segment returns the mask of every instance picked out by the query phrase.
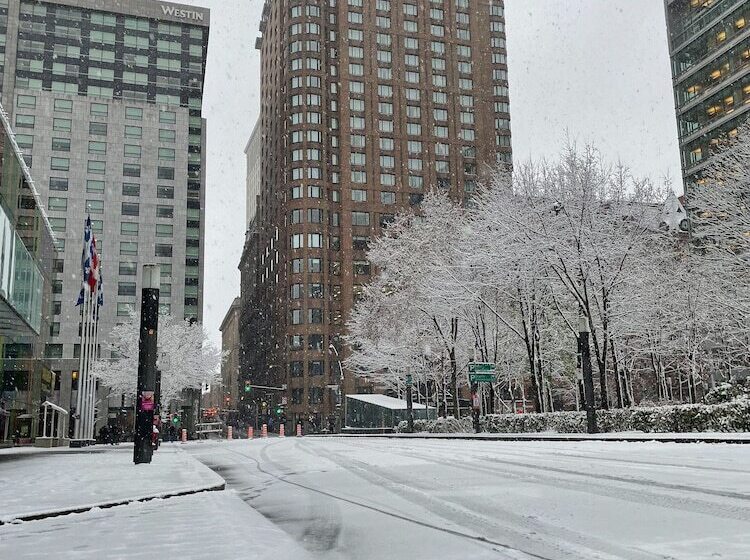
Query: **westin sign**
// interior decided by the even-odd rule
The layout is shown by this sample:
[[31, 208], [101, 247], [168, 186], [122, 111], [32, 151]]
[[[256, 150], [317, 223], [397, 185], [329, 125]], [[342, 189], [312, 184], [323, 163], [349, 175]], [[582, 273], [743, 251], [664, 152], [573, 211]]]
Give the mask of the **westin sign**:
[[174, 6], [169, 6], [161, 5], [164, 15], [166, 15], [180, 18], [198, 21], [204, 21], [204, 14], [201, 12], [194, 11], [177, 8]]

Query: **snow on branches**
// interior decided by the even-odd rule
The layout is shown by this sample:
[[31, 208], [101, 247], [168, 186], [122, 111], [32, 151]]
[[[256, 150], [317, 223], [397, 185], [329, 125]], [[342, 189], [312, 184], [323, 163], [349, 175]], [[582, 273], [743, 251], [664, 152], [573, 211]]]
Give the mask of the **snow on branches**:
[[[684, 231], [668, 225], [682, 221], [665, 217], [665, 212], [682, 209], [668, 189], [633, 176], [624, 166], [606, 166], [596, 149], [569, 147], [557, 162], [519, 164], [512, 174], [497, 169], [488, 185], [476, 192], [468, 205], [460, 206], [442, 192], [429, 192], [417, 213], [403, 213], [370, 248], [369, 257], [377, 273], [354, 309], [347, 325], [352, 352], [346, 363], [350, 369], [396, 390], [408, 369], [433, 383], [436, 401], [451, 402], [454, 410], [466, 363], [474, 358], [495, 363], [500, 376], [494, 388], [502, 403], [530, 399], [538, 412], [580, 406], [576, 359], [579, 329], [583, 323], [589, 331], [593, 369], [596, 373], [599, 407], [626, 406], [642, 400], [697, 400], [697, 385], [713, 383], [716, 374], [728, 377], [735, 366], [741, 365], [740, 350], [748, 335], [739, 325], [747, 322], [747, 311], [710, 314], [710, 305], [719, 301], [725, 282], [717, 280], [718, 267], [707, 264], [707, 255], [693, 250]], [[723, 207], [721, 227], [750, 232], [736, 210], [730, 222], [728, 209]], [[714, 229], [711, 234], [731, 244], [735, 261], [738, 244]]]
[[[167, 403], [178, 398], [184, 389], [199, 388], [204, 383], [215, 383], [220, 377], [220, 365], [224, 358], [221, 352], [208, 339], [202, 325], [188, 320], [180, 320], [170, 315], [159, 315], [157, 368], [161, 371], [161, 403]], [[117, 325], [113, 328], [105, 345], [110, 351], [113, 358], [107, 359], [103, 358], [95, 362], [92, 368], [94, 375], [111, 390], [111, 394], [131, 396], [135, 395], [138, 369], [139, 339], [139, 321], [137, 316], [131, 315], [128, 322]]]

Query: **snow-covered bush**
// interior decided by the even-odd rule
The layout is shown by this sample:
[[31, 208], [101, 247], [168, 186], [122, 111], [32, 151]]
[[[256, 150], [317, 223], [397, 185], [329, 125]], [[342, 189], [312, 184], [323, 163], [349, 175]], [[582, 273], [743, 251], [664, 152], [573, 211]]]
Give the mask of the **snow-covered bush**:
[[[689, 432], [737, 432], [750, 431], [750, 399], [744, 397], [724, 403], [711, 405], [704, 404], [603, 410], [597, 410], [598, 430], [603, 433], [636, 431], [657, 433], [670, 432], [684, 433]], [[482, 431], [492, 433], [533, 433], [537, 432], [586, 433], [586, 412], [567, 411], [541, 414], [521, 414], [487, 415], [481, 419]], [[439, 433], [473, 432], [471, 418], [464, 418], [459, 421], [452, 418], [415, 422], [415, 431]], [[399, 431], [406, 431], [406, 422], [399, 424]]]
[[[462, 433], [474, 430], [471, 417], [464, 417], [458, 420], [451, 416], [446, 418], [439, 418], [435, 420], [423, 420], [419, 419], [414, 421], [414, 432], [420, 432], [443, 433]], [[403, 433], [407, 432], [407, 421], [401, 421], [396, 430]]]
[[743, 383], [722, 383], [718, 385], [713, 389], [706, 393], [703, 400], [707, 404], [716, 404], [729, 402], [742, 396], [750, 397], [750, 385], [748, 385], [748, 380]]

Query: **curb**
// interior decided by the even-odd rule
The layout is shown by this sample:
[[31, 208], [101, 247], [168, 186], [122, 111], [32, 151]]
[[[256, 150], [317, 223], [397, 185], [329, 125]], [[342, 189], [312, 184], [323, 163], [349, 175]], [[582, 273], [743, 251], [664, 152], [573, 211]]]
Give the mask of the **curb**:
[[162, 494], [135, 498], [124, 499], [110, 502], [106, 502], [90, 505], [58, 510], [49, 512], [29, 514], [22, 515], [4, 520], [0, 519], [0, 526], [25, 521], [32, 521], [63, 516], [78, 513], [82, 513], [96, 509], [107, 509], [133, 503], [146, 502], [156, 500], [196, 494], [205, 492], [224, 491], [227, 483], [223, 482], [219, 484], [193, 489], [168, 492]]
[[659, 437], [659, 434], [630, 436], [601, 437], [570, 434], [541, 435], [531, 434], [499, 434], [483, 435], [459, 434], [417, 433], [413, 434], [402, 433], [398, 434], [311, 434], [306, 437], [376, 438], [405, 439], [440, 440], [493, 441], [534, 441], [557, 442], [586, 442], [590, 441], [603, 442], [648, 442], [671, 443], [715, 443], [738, 444], [750, 444], [750, 438], [699, 436], [675, 436]]

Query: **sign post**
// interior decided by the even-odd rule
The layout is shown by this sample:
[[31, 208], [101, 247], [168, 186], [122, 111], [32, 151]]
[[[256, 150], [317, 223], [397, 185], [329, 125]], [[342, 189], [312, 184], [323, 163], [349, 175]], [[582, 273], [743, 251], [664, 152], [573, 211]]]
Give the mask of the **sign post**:
[[134, 463], [150, 463], [153, 451], [152, 443], [153, 421], [156, 404], [156, 370], [160, 269], [160, 265], [144, 265], [142, 279], [142, 295], [140, 325], [137, 391], [137, 405], [135, 423], [134, 446]]
[[495, 363], [473, 362], [468, 365], [471, 394], [473, 423], [475, 434], [481, 431], [480, 419], [481, 399], [479, 392], [479, 383], [493, 383], [496, 379]]
[[411, 373], [406, 373], [406, 389], [407, 411], [407, 433], [414, 433], [414, 421], [413, 408], [412, 389], [412, 385], [413, 381]]

